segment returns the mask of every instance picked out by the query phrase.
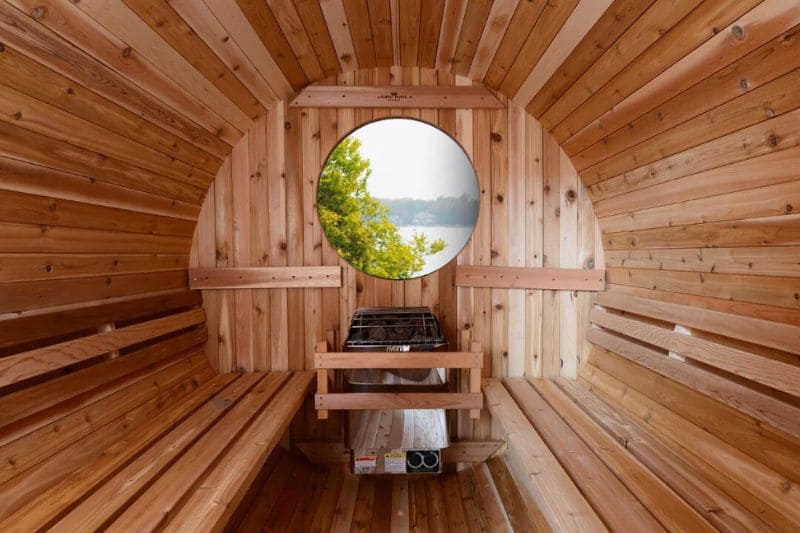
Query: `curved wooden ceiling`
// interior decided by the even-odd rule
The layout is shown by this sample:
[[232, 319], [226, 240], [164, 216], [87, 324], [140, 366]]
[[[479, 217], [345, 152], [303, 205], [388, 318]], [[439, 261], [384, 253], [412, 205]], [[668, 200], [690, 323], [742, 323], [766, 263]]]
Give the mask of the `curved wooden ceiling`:
[[[570, 157], [590, 191], [603, 226], [621, 234], [605, 240], [613, 248], [629, 237], [624, 231], [640, 227], [624, 217], [627, 213], [648, 208], [654, 225], [665, 221], [658, 186], [705, 172], [776, 152], [773, 159], [795, 161], [793, 127], [796, 122], [796, 25], [800, 24], [800, 7], [785, 0], [236, 0], [0, 0], [0, 184], [6, 190], [103, 205], [104, 229], [119, 231], [122, 209], [170, 219], [135, 220], [140, 231], [157, 232], [166, 225], [170, 249], [187, 249], [188, 229], [171, 219], [195, 220], [203, 198], [217, 170], [254, 119], [307, 84], [347, 71], [364, 67], [419, 66], [454, 70], [506, 95], [537, 117]], [[676, 198], [691, 200], [703, 194], [679, 189]], [[694, 222], [683, 213], [669, 224]], [[749, 182], [738, 189], [728, 183], [726, 193], [755, 186]], [[20, 217], [15, 221], [35, 223], [38, 217]], [[164, 247], [141, 245], [142, 251]]]

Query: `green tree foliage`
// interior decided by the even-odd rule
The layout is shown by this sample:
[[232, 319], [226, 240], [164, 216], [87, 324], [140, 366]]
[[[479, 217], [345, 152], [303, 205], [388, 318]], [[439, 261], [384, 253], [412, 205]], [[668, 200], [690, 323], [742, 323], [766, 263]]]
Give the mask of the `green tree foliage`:
[[424, 257], [438, 253], [447, 246], [441, 238], [430, 243], [424, 234], [414, 233], [409, 242], [403, 241], [398, 229], [388, 218], [389, 208], [371, 196], [367, 189], [367, 182], [371, 172], [369, 160], [361, 156], [359, 149], [361, 144], [358, 139], [349, 137], [340, 142], [331, 154], [321, 174], [317, 199], [318, 212], [322, 226], [331, 244], [345, 260], [355, 267], [369, 274], [390, 279], [408, 279], [421, 271], [425, 264]]

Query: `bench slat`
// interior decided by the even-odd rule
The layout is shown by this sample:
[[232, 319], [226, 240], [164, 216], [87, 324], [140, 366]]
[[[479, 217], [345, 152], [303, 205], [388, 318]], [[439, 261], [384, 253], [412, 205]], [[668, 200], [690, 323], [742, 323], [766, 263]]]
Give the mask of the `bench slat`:
[[[670, 531], [716, 531], [701, 516], [654, 474], [640, 463], [634, 456], [566, 396], [562, 389], [549, 380], [537, 379], [529, 382], [550, 406], [604, 463], [627, 487], [645, 507], [649, 511]], [[618, 502], [611, 507], [619, 507]]]
[[[5, 498], [0, 499], [0, 518], [5, 519], [12, 513], [17, 513], [17, 519], [11, 518], [0, 527], [0, 531], [8, 531], [8, 526], [17, 523], [20, 517], [29, 513], [19, 508], [30, 505], [35, 499], [48, 506], [48, 501], [41, 495], [50, 488], [70, 478], [76, 470], [114, 450], [125, 449], [130, 439], [135, 438], [149, 423], [160, 424], [158, 435], [178, 420], [169, 419], [170, 406], [179, 406], [215, 375], [202, 354], [191, 360], [191, 365], [172, 376], [155, 376], [144, 391], [130, 390], [116, 398], [127, 405], [118, 410], [115, 418], [96, 423], [89, 416], [87, 421], [77, 416], [67, 422], [75, 428], [65, 425], [64, 430], [69, 436], [68, 441], [61, 438], [56, 423], [51, 430], [52, 435], [49, 439], [45, 436], [27, 443], [26, 447], [17, 447], [17, 453], [38, 456], [41, 462], [32, 466], [28, 457], [19, 465], [28, 469], [23, 474], [18, 475], [1, 487]], [[114, 398], [108, 398], [100, 412], [110, 411]]]
[[[619, 531], [629, 528], [638, 531], [666, 531], [661, 526], [624, 485], [543, 399], [524, 378], [506, 380], [506, 387], [534, 427], [586, 498], [612, 531]], [[714, 531], [709, 526], [704, 531]]]
[[519, 474], [527, 477], [519, 488], [534, 490], [549, 521], [553, 521], [555, 526], [566, 531], [582, 530], [587, 531], [606, 531], [602, 522], [521, 410], [501, 383], [495, 380], [484, 380], [483, 387], [489, 410], [502, 426], [507, 434], [509, 454], [514, 450], [519, 450], [515, 454], [525, 467], [523, 471], [516, 472], [515, 479], [520, 484]]
[[253, 389], [188, 450], [173, 466], [160, 477], [108, 527], [108, 531], [150, 531], [160, 528], [169, 520], [184, 498], [223, 453], [246, 429], [254, 418], [275, 400], [275, 396], [290, 374], [283, 372], [274, 372], [265, 376], [260, 374], [261, 379], [257, 386]]
[[172, 406], [159, 413], [152, 413], [148, 419], [150, 423], [140, 421], [136, 428], [126, 437], [115, 440], [76, 470], [57, 484], [35, 496], [3, 524], [3, 531], [21, 532], [38, 531], [50, 528], [56, 520], [100, 484], [117, 469], [124, 465], [143, 450], [147, 450], [159, 435], [190, 413], [199, 404], [215, 393], [230, 381], [230, 376], [215, 376], [178, 401], [172, 402]]
[[233, 513], [289, 425], [293, 416], [302, 404], [314, 378], [313, 372], [296, 372], [270, 404], [270, 408], [262, 411], [246, 433], [242, 436], [202, 483], [168, 526], [165, 531], [221, 531]]
[[[102, 530], [106, 525], [127, 503], [165, 471], [179, 457], [227, 413], [246, 394], [263, 378], [258, 374], [247, 374], [235, 380], [209, 401], [204, 404], [191, 416], [150, 447], [140, 456], [84, 500], [56, 525], [56, 529], [63, 531], [91, 531]], [[230, 380], [233, 375], [227, 375]]]
[[661, 479], [677, 494], [718, 529], [725, 531], [757, 531], [767, 529], [767, 525], [737, 503], [729, 496], [702, 477], [701, 473], [680, 458], [677, 454], [643, 430], [637, 427], [618, 411], [610, 407], [587, 389], [563, 378], [557, 378], [556, 383], [575, 403], [617, 441], [625, 444], [625, 449], [639, 460], [648, 469]]

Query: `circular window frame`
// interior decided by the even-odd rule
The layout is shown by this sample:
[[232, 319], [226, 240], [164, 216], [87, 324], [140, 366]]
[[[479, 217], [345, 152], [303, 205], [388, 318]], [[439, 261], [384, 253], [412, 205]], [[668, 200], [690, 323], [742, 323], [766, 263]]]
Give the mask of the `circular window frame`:
[[[400, 116], [390, 116], [369, 120], [356, 126], [340, 137], [326, 155], [319, 170], [314, 198], [315, 216], [325, 238], [338, 257], [356, 271], [376, 279], [401, 282], [420, 279], [437, 273], [451, 264], [467, 247], [473, 239], [481, 212], [481, 193], [480, 179], [477, 169], [471, 156], [458, 139], [437, 125], [421, 118]], [[334, 150], [347, 138], [357, 131], [369, 125], [390, 120], [398, 120], [418, 122], [435, 129], [446, 136], [459, 147], [472, 169], [478, 195], [475, 221], [472, 225], [469, 237], [454, 255], [443, 265], [436, 269], [429, 272], [406, 278], [389, 278], [367, 272], [356, 267], [340, 254], [328, 237], [326, 229], [319, 216], [319, 207], [318, 202], [321, 179], [322, 174]]]

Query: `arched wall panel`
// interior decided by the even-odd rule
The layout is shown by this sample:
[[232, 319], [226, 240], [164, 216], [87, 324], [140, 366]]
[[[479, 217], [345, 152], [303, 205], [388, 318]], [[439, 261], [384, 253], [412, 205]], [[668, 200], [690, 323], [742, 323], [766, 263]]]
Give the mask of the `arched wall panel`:
[[[315, 207], [316, 185], [326, 155], [352, 129], [374, 119], [391, 116], [413, 117], [433, 123], [457, 139], [471, 156], [480, 180], [481, 210], [475, 234], [456, 261], [464, 265], [537, 266], [572, 268], [602, 268], [597, 226], [586, 189], [579, 184], [574, 168], [549, 135], [522, 108], [511, 103], [501, 110], [433, 109], [332, 109], [288, 108], [285, 103], [274, 108], [249, 131], [218, 174], [200, 216], [192, 260], [200, 267], [229, 266], [342, 265], [343, 289], [255, 289], [203, 291], [210, 333], [209, 354], [219, 369], [313, 369], [313, 347], [333, 329], [339, 343], [346, 335], [353, 309], [363, 306], [429, 306], [439, 315], [453, 350], [469, 340], [482, 342], [487, 376], [557, 375], [576, 376], [592, 297], [586, 292], [455, 288], [455, 260], [436, 273], [408, 281], [386, 281], [358, 272], [338, 257], [321, 231]], [[469, 82], [463, 78], [426, 69], [399, 67], [364, 70], [341, 76], [337, 83], [351, 85], [450, 85]]]

